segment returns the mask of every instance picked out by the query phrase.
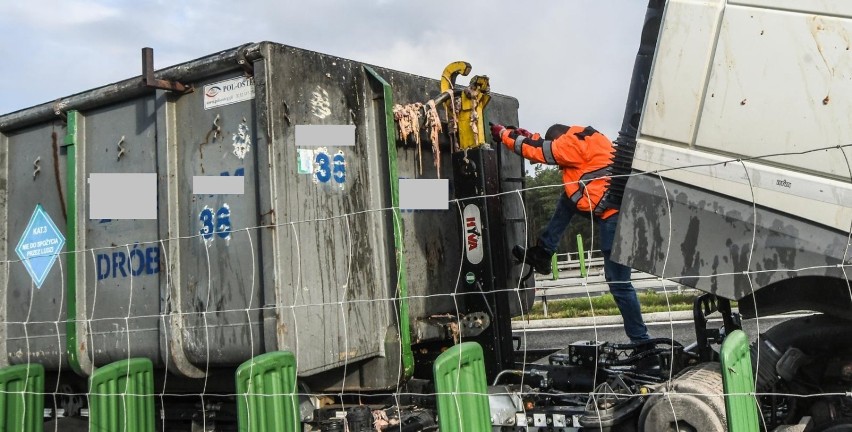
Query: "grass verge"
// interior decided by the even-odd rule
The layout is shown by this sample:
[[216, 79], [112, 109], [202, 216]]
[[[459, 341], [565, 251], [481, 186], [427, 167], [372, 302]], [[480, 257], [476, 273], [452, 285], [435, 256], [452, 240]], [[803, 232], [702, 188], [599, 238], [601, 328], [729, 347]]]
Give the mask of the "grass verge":
[[[534, 320], [540, 319], [573, 318], [612, 315], [619, 315], [620, 313], [611, 294], [607, 293], [599, 296], [556, 300], [547, 301], [548, 311], [548, 316], [544, 317], [543, 302], [537, 301], [534, 305], [527, 319]], [[667, 295], [650, 290], [646, 292], [637, 293], [643, 314], [647, 313], [673, 311], [687, 311], [692, 310], [694, 300], [698, 297], [699, 293], [671, 293]], [[521, 320], [521, 317], [517, 317], [513, 320]]]

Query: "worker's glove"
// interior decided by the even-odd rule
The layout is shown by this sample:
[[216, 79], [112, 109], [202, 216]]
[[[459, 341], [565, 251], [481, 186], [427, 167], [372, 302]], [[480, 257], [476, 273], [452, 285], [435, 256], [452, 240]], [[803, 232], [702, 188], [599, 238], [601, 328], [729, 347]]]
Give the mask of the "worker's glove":
[[490, 123], [492, 124], [490, 124], [491, 135], [494, 141], [498, 143], [501, 142], [502, 138], [501, 135], [506, 128], [503, 125]]
[[532, 137], [532, 133], [529, 131], [523, 128], [516, 128], [515, 131], [517, 134], [525, 137], [530, 138]]

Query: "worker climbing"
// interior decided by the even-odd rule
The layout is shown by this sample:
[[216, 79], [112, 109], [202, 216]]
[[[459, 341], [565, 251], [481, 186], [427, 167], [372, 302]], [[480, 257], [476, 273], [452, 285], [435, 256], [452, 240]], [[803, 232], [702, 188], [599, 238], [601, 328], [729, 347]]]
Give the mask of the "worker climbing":
[[618, 207], [608, 201], [609, 177], [614, 149], [611, 141], [592, 127], [556, 125], [550, 127], [543, 138], [524, 129], [491, 124], [491, 134], [496, 142], [500, 142], [519, 155], [533, 162], [559, 166], [562, 172], [564, 188], [551, 219], [540, 234], [536, 245], [528, 249], [518, 245], [513, 248], [513, 255], [522, 262], [529, 264], [536, 272], [548, 275], [551, 271], [551, 259], [567, 226], [576, 213], [589, 215], [593, 221], [593, 227], [600, 229], [601, 247], [604, 258], [604, 270], [607, 283], [623, 318], [625, 332], [633, 343], [649, 339], [635, 290], [630, 280], [631, 268], [610, 260], [618, 217]]

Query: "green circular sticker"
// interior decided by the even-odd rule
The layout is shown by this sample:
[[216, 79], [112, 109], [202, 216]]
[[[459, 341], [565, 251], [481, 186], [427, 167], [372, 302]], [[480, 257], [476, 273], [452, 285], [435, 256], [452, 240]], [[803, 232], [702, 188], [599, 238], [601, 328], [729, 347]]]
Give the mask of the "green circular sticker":
[[473, 272], [468, 272], [466, 275], [466, 282], [469, 284], [473, 284], [475, 281], [475, 276]]

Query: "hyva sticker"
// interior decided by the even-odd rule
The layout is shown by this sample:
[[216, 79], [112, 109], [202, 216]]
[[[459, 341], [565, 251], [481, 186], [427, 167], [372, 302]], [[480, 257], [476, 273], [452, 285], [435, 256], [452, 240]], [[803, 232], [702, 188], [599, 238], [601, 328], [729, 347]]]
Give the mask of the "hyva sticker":
[[472, 264], [478, 264], [482, 261], [484, 253], [482, 242], [482, 227], [479, 207], [472, 204], [466, 206], [463, 211], [464, 223], [464, 228], [463, 241], [466, 246], [465, 250], [468, 261]]

